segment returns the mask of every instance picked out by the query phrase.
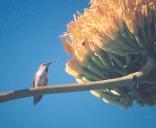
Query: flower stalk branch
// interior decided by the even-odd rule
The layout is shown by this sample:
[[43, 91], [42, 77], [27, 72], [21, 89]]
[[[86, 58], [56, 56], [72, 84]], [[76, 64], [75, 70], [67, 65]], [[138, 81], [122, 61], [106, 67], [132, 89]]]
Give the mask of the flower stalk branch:
[[97, 90], [110, 88], [114, 88], [126, 86], [131, 86], [135, 84], [136, 84], [136, 79], [135, 81], [134, 77], [138, 79], [140, 82], [141, 83], [156, 82], [156, 81], [148, 81], [143, 79], [144, 77], [145, 76], [149, 74], [155, 67], [154, 59], [152, 59], [150, 58], [142, 69], [141, 71], [135, 72], [123, 77], [111, 79], [98, 81], [92, 82], [75, 84], [57, 85], [58, 86], [51, 85], [44, 87], [32, 88], [20, 90], [17, 90], [8, 92], [0, 93], [0, 103], [1, 103], [14, 100], [23, 98], [28, 97], [39, 95], [48, 94], [64, 93], [71, 92], [75, 92], [84, 91]]

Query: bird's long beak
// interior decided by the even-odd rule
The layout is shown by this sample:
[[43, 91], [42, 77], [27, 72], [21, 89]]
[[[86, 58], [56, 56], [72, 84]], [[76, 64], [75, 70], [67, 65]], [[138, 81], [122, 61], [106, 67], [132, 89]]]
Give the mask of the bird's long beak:
[[49, 66], [51, 64], [59, 60], [59, 58], [55, 58], [57, 59], [51, 61], [45, 64]]
[[45, 64], [49, 66], [49, 65], [53, 62], [49, 62], [47, 63]]

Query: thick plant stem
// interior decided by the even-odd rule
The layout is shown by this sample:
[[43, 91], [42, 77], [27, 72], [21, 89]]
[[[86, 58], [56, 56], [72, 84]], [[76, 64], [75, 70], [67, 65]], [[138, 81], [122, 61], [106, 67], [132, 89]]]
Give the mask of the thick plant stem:
[[136, 80], [136, 78], [142, 83], [143, 83], [147, 82], [142, 79], [144, 76], [149, 74], [151, 70], [152, 70], [155, 68], [155, 64], [153, 59], [150, 58], [142, 69], [143, 70], [133, 73], [132, 73], [126, 76], [118, 78], [111, 79], [99, 81], [85, 83], [75, 84], [69, 84], [57, 86], [49, 86], [51, 85], [44, 87], [32, 88], [28, 89], [18, 90], [8, 92], [0, 93], [0, 103], [9, 101], [26, 97], [34, 96], [38, 95], [49, 94], [63, 93], [70, 92], [87, 91], [92, 90], [97, 90], [109, 88], [114, 88], [126, 86], [131, 86], [135, 84]]

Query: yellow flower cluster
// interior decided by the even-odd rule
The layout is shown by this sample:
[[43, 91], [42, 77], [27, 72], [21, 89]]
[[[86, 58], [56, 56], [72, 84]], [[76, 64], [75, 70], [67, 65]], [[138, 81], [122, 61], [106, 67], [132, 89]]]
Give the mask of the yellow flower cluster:
[[[156, 0], [90, 0], [90, 8], [84, 10], [83, 14], [78, 13], [74, 16], [74, 20], [70, 22], [67, 26], [67, 32], [60, 37], [64, 44], [65, 48], [67, 52], [73, 55], [72, 59], [66, 63], [66, 71], [70, 74], [75, 77], [78, 82], [84, 82], [101, 80], [123, 76], [132, 72], [137, 71], [144, 65], [147, 59], [146, 56], [152, 55], [153, 57], [156, 53]], [[152, 102], [145, 101], [144, 99], [140, 100], [139, 94], [139, 89], [142, 87], [136, 89], [138, 92], [132, 93], [133, 91], [127, 86], [127, 87], [94, 91], [92, 91], [93, 95], [99, 97], [105, 101], [111, 103], [115, 103], [127, 108], [132, 104], [133, 99], [135, 99], [141, 104], [148, 104], [152, 105], [156, 103], [156, 98], [153, 99]]]

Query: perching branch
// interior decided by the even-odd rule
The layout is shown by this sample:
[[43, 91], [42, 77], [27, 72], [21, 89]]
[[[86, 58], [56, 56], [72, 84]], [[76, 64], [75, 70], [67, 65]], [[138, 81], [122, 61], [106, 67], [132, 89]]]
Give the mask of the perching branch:
[[[62, 93], [69, 92], [88, 91], [91, 90], [97, 90], [109, 88], [114, 88], [126, 86], [131, 86], [135, 84], [136, 82], [136, 77], [139, 82], [140, 80], [140, 83], [147, 83], [150, 81], [146, 81], [142, 78], [150, 73], [150, 71], [154, 69], [156, 66], [153, 58], [149, 58], [147, 62], [144, 67], [143, 67], [141, 71], [135, 72], [123, 77], [111, 79], [99, 81], [85, 83], [75, 84], [69, 84], [57, 86], [50, 86], [34, 88], [19, 90], [2, 93], [0, 93], [0, 103], [6, 102], [9, 101], [26, 97], [35, 96], [37, 95], [50, 94]], [[150, 82], [152, 82], [151, 80]]]

